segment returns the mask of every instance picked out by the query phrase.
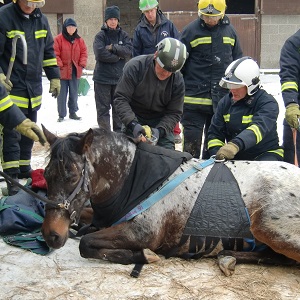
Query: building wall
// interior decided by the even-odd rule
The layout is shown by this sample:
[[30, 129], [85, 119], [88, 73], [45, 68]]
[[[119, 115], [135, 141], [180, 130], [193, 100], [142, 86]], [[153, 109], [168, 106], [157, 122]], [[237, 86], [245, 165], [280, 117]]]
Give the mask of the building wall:
[[[89, 55], [87, 69], [94, 70], [95, 63], [93, 51], [93, 41], [96, 34], [100, 29], [103, 23], [103, 13], [106, 5], [119, 5], [121, 12], [121, 27], [128, 32], [131, 37], [140, 15], [138, 8], [138, 0], [127, 1], [121, 0], [111, 1], [113, 0], [105, 0], [101, 1], [97, 0], [89, 0], [85, 2], [81, 0], [74, 0], [74, 15], [63, 14], [63, 19], [70, 17], [74, 18], [78, 25], [78, 32], [84, 39], [87, 45]], [[300, 15], [278, 15], [262, 14], [261, 23], [261, 68], [279, 68], [279, 61], [280, 51], [284, 42], [288, 37], [296, 32], [300, 27]], [[57, 14], [46, 14], [50, 24], [53, 36], [57, 34]]]
[[300, 27], [300, 15], [262, 15], [261, 32], [261, 68], [279, 68], [279, 64], [280, 52], [283, 45], [286, 39], [297, 31]]

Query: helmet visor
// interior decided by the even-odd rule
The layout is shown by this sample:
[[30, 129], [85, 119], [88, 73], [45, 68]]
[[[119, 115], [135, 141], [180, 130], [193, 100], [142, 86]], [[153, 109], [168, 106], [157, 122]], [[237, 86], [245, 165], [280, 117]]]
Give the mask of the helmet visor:
[[243, 83], [236, 83], [228, 81], [225, 80], [227, 79], [222, 78], [219, 83], [219, 85], [223, 88], [231, 90], [232, 89], [238, 89], [243, 87], [246, 85]]
[[40, 8], [44, 6], [45, 5], [45, 1], [31, 1], [21, 0], [28, 6], [26, 7], [35, 8]]

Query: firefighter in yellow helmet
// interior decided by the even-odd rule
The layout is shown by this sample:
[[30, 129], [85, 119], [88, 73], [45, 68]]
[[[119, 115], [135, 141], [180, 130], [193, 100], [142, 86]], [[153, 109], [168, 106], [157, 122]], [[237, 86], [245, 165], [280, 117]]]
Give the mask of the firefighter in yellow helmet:
[[[182, 31], [181, 40], [186, 46], [189, 53], [187, 60], [182, 70], [185, 83], [185, 90], [184, 107], [181, 122], [183, 126], [184, 141], [183, 150], [192, 154], [193, 157], [206, 159], [210, 157], [207, 148], [207, 132], [215, 109], [220, 99], [229, 92], [218, 84], [228, 66], [235, 60], [243, 56], [238, 36], [229, 19], [225, 14], [226, 6], [225, 0], [200, 0], [198, 3], [198, 13], [199, 17], [186, 26]], [[200, 153], [201, 148], [204, 150]], [[202, 140], [203, 134], [205, 138]]]
[[[37, 122], [37, 112], [40, 108], [42, 103], [42, 94], [43, 90], [42, 81], [42, 73], [43, 69], [50, 82], [50, 92], [53, 96], [57, 96], [60, 91], [60, 72], [53, 47], [54, 43], [47, 17], [39, 9], [45, 4], [45, 0], [13, 0], [13, 2], [5, 5], [0, 8], [0, 81], [9, 93], [10, 98], [21, 110], [25, 114], [26, 118], [33, 122]], [[2, 165], [3, 171], [14, 179], [30, 177], [31, 171], [31, 154], [33, 145], [33, 141], [15, 130], [5, 127], [3, 131]], [[6, 81], [6, 76], [9, 69], [9, 65], [13, 51], [13, 40], [17, 35], [21, 35], [25, 37], [26, 42], [22, 43], [17, 40], [16, 49], [16, 54], [10, 78]], [[16, 186], [9, 187], [9, 194], [14, 194], [19, 190]], [[27, 54], [27, 65], [23, 60], [25, 51]]]

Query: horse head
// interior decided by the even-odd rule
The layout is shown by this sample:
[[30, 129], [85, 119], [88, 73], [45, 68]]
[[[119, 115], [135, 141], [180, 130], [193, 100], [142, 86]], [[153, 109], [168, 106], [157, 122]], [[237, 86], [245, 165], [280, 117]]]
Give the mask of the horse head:
[[98, 202], [105, 201], [118, 191], [118, 187], [122, 185], [124, 181], [124, 172], [127, 172], [133, 159], [135, 150], [135, 145], [122, 136], [104, 129], [90, 129], [86, 132], [80, 134], [76, 133], [69, 134], [65, 137], [58, 137], [49, 131], [42, 125], [44, 133], [50, 145], [50, 158], [44, 174], [48, 187], [48, 199], [52, 201], [58, 206], [46, 205], [46, 213], [42, 228], [42, 233], [47, 244], [52, 248], [58, 249], [63, 246], [68, 238], [70, 225], [78, 223], [80, 215], [87, 201]]

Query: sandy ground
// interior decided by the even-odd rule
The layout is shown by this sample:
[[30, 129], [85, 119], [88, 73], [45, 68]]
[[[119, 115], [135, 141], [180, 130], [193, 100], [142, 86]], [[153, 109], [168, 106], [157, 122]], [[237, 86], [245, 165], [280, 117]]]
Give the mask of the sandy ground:
[[[102, 261], [88, 260], [80, 257], [78, 247], [79, 241], [69, 239], [67, 243], [62, 249], [56, 250], [46, 256], [41, 256], [6, 244], [0, 239], [0, 271], [1, 277], [0, 299], [23, 300], [31, 300], [38, 299], [42, 300], [63, 299], [85, 300], [100, 299], [106, 300], [123, 299], [158, 299], [165, 300], [178, 299], [182, 300], [211, 299], [226, 300], [255, 299], [300, 299], [300, 267], [284, 267], [245, 265], [238, 265], [233, 277], [225, 277], [214, 259], [206, 259], [195, 261], [186, 261], [175, 258], [166, 260], [162, 256], [160, 262], [150, 265], [145, 265], [138, 279], [129, 276], [133, 265], [125, 266]], [[39, 114], [39, 122], [45, 124], [48, 129], [59, 134], [72, 131], [83, 131], [92, 126], [86, 119], [91, 118], [95, 124], [95, 111], [91, 91], [89, 97], [81, 98], [79, 102], [82, 121], [67, 120], [59, 125], [56, 121], [55, 100], [47, 97]], [[45, 168], [47, 152], [45, 148], [35, 144], [33, 152], [32, 168]], [[280, 90], [278, 86], [278, 77], [266, 76], [264, 82], [274, 96], [278, 97]]]

